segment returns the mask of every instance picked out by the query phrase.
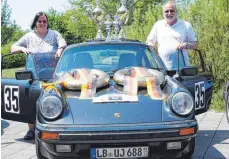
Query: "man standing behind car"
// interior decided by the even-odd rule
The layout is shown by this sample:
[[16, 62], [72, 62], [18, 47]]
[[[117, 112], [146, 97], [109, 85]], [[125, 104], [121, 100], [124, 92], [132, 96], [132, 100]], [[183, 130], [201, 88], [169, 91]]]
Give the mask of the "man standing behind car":
[[178, 19], [176, 10], [175, 3], [171, 1], [169, 1], [163, 5], [163, 15], [164, 19], [158, 21], [154, 24], [152, 29], [149, 35], [148, 35], [146, 43], [151, 46], [156, 50], [158, 50], [158, 53], [163, 62], [167, 69], [168, 70], [176, 70], [177, 66], [177, 56], [178, 52], [177, 49], [182, 49], [184, 57], [185, 65], [188, 66], [190, 65], [188, 53], [187, 49], [189, 49], [193, 50], [197, 48], [198, 44], [197, 39], [195, 35], [195, 33], [190, 23], [186, 21]]

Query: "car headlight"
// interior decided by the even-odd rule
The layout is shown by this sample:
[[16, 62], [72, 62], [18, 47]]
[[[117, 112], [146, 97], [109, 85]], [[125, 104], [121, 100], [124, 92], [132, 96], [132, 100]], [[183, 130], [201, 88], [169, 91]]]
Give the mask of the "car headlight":
[[192, 110], [194, 106], [194, 103], [192, 97], [187, 93], [183, 92], [179, 92], [175, 94], [172, 99], [172, 108], [177, 114], [182, 115], [188, 115]]
[[41, 101], [40, 106], [40, 111], [43, 116], [48, 119], [54, 119], [58, 117], [62, 112], [63, 108], [61, 100], [58, 97], [54, 96], [46, 96], [48, 97], [44, 97]]

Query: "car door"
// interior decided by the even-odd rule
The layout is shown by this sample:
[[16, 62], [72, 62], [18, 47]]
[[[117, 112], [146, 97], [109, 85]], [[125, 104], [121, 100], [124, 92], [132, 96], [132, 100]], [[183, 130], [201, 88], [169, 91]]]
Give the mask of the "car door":
[[181, 76], [178, 80], [189, 90], [193, 97], [195, 102], [195, 108], [196, 114], [199, 114], [207, 111], [209, 108], [211, 102], [213, 89], [213, 80], [212, 73], [206, 69], [204, 61], [202, 54], [200, 50], [194, 50], [196, 51], [192, 52], [191, 59], [191, 65], [196, 66], [198, 70], [198, 74], [191, 76]]
[[31, 55], [27, 56], [24, 55], [26, 54], [17, 53], [19, 54], [13, 54], [11, 53], [3, 56], [2, 55], [1, 73], [2, 71], [1, 86], [1, 117], [4, 119], [22, 122], [29, 123], [34, 123], [36, 118], [36, 102], [41, 92], [40, 83], [38, 80], [17, 80], [15, 77], [15, 72], [19, 70], [23, 70], [27, 69], [27, 66], [31, 67], [35, 66], [33, 64], [32, 56]]

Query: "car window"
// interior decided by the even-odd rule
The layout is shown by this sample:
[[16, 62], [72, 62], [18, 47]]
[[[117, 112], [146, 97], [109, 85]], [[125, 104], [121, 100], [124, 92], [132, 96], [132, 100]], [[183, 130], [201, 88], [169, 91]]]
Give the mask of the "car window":
[[27, 58], [29, 59], [27, 64], [27, 69], [32, 70], [32, 71], [36, 70], [35, 72], [38, 78], [41, 79], [51, 79], [53, 75], [53, 73], [57, 64], [58, 60], [59, 59], [55, 58], [55, 54], [53, 53], [33, 53], [31, 57], [33, 58]]
[[197, 67], [199, 72], [203, 72], [203, 69], [201, 65], [201, 62], [199, 54], [197, 51], [191, 51], [189, 52], [190, 60], [190, 65], [192, 66], [196, 66]]
[[170, 62], [171, 60], [171, 68], [166, 68], [166, 64], [165, 64], [160, 56], [157, 57], [160, 59], [161, 63], [163, 63], [165, 69], [168, 70], [177, 70], [179, 65], [179, 70], [181, 70], [181, 68], [185, 67], [189, 64], [185, 63], [185, 58], [184, 53], [178, 50], [175, 51], [177, 52], [173, 52], [172, 55], [172, 57], [170, 54], [166, 55], [166, 57]]
[[102, 44], [100, 45], [94, 45], [75, 47], [70, 48], [65, 50], [64, 54], [61, 58], [56, 70], [57, 74], [64, 72], [71, 71], [72, 69], [81, 68], [98, 69], [106, 72], [112, 75], [116, 71], [128, 67], [137, 67], [156, 68], [160, 68], [155, 58], [154, 53], [149, 50], [146, 45], [130, 44]]
[[35, 78], [38, 78], [37, 75], [34, 63], [33, 55], [31, 54], [30, 53], [27, 57], [26, 66], [26, 70], [31, 70], [33, 73]]

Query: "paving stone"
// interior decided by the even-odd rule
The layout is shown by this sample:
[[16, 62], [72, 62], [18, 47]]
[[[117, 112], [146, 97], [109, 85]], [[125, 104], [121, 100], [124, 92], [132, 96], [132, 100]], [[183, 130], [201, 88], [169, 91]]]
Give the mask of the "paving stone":
[[25, 148], [25, 150], [34, 150], [34, 153], [36, 151], [36, 147], [34, 143], [33, 145], [32, 145], [29, 147]]
[[15, 144], [11, 144], [5, 148], [9, 149], [24, 149], [32, 145], [28, 143], [13, 143]]
[[[229, 146], [229, 139], [228, 136], [220, 136], [222, 137], [217, 137], [216, 139], [216, 137], [212, 140], [211, 144], [214, 144], [212, 145], [217, 144], [224, 144]], [[228, 148], [228, 153], [229, 151], [229, 147]]]
[[199, 150], [195, 148], [195, 152], [193, 153], [192, 158], [195, 158], [193, 157], [198, 158], [203, 158], [206, 152], [207, 151], [201, 150]]
[[229, 159], [229, 153], [227, 149], [227, 152], [223, 151], [219, 151], [221, 150], [216, 148], [218, 147], [210, 147], [207, 152], [205, 156], [205, 157], [220, 158], [221, 159], [222, 158]]
[[203, 159], [203, 157], [198, 157], [192, 156], [192, 159]]
[[2, 139], [1, 142], [1, 148], [5, 147], [11, 144], [14, 144], [16, 141], [12, 139]]
[[229, 125], [227, 124], [220, 124], [217, 130], [225, 130], [229, 131]]
[[198, 132], [198, 136], [203, 137], [214, 137], [216, 131], [204, 130], [199, 130]]
[[7, 133], [4, 133], [1, 137], [2, 139], [11, 137], [12, 138], [16, 136], [17, 135], [18, 135], [23, 138], [26, 133], [26, 131], [22, 129], [17, 129], [19, 130], [10, 129], [12, 130], [7, 131]]
[[227, 159], [225, 157], [221, 158], [213, 157], [204, 157], [204, 159]]
[[4, 156], [8, 156], [14, 154], [22, 149], [12, 149], [4, 148], [3, 150], [2, 148], [1, 155]]
[[228, 123], [228, 121], [226, 117], [226, 115], [224, 115], [222, 119], [222, 122]]
[[212, 141], [210, 147], [209, 147], [205, 156], [206, 157], [224, 158], [229, 158], [229, 140], [228, 136], [222, 136], [220, 137], [215, 137]]
[[226, 114], [223, 112], [216, 112], [215, 110], [211, 110], [205, 113], [208, 115], [209, 117], [209, 115], [212, 116], [217, 116], [215, 115], [220, 116], [224, 116]]
[[24, 150], [18, 152], [17, 154], [22, 155], [31, 156], [31, 157], [36, 155], [36, 151], [33, 151], [28, 149], [24, 149]]
[[[229, 159], [229, 125], [227, 121], [226, 117], [224, 113], [217, 113], [211, 110], [206, 113], [201, 114], [196, 116], [197, 121], [199, 124], [199, 130], [196, 139], [196, 144], [195, 151], [193, 155], [192, 159]], [[2, 125], [1, 134], [2, 134], [1, 139], [1, 158], [8, 159], [37, 159], [36, 154], [35, 140], [29, 141], [24, 141], [23, 137], [26, 133], [28, 129], [28, 125], [24, 123], [15, 122], [11, 121], [1, 120]]]
[[201, 122], [202, 120], [206, 115], [206, 113], [202, 113], [204, 114], [197, 115], [196, 118], [198, 122]]
[[196, 149], [199, 150], [206, 150], [209, 146], [212, 140], [212, 138], [210, 137], [203, 137], [197, 136], [196, 139]]
[[216, 138], [221, 137], [229, 138], [229, 132], [227, 131], [216, 131], [216, 133], [214, 137]]
[[221, 119], [217, 120], [213, 120], [215, 121], [211, 120], [202, 120], [202, 123], [199, 124], [205, 123], [203, 124], [215, 125], [219, 125], [219, 124], [221, 121]]
[[14, 154], [15, 155], [11, 155], [3, 158], [6, 159], [29, 159], [35, 156], [28, 155], [24, 155]]
[[193, 156], [196, 157], [202, 157], [202, 159], [207, 151], [207, 147], [208, 148], [211, 142], [212, 138], [213, 137], [207, 137], [197, 136], [196, 139], [196, 143], [195, 150]]
[[206, 124], [202, 123], [200, 124], [199, 125], [199, 130], [208, 130], [215, 131], [218, 127], [218, 125], [214, 124], [216, 125], [210, 124]]

